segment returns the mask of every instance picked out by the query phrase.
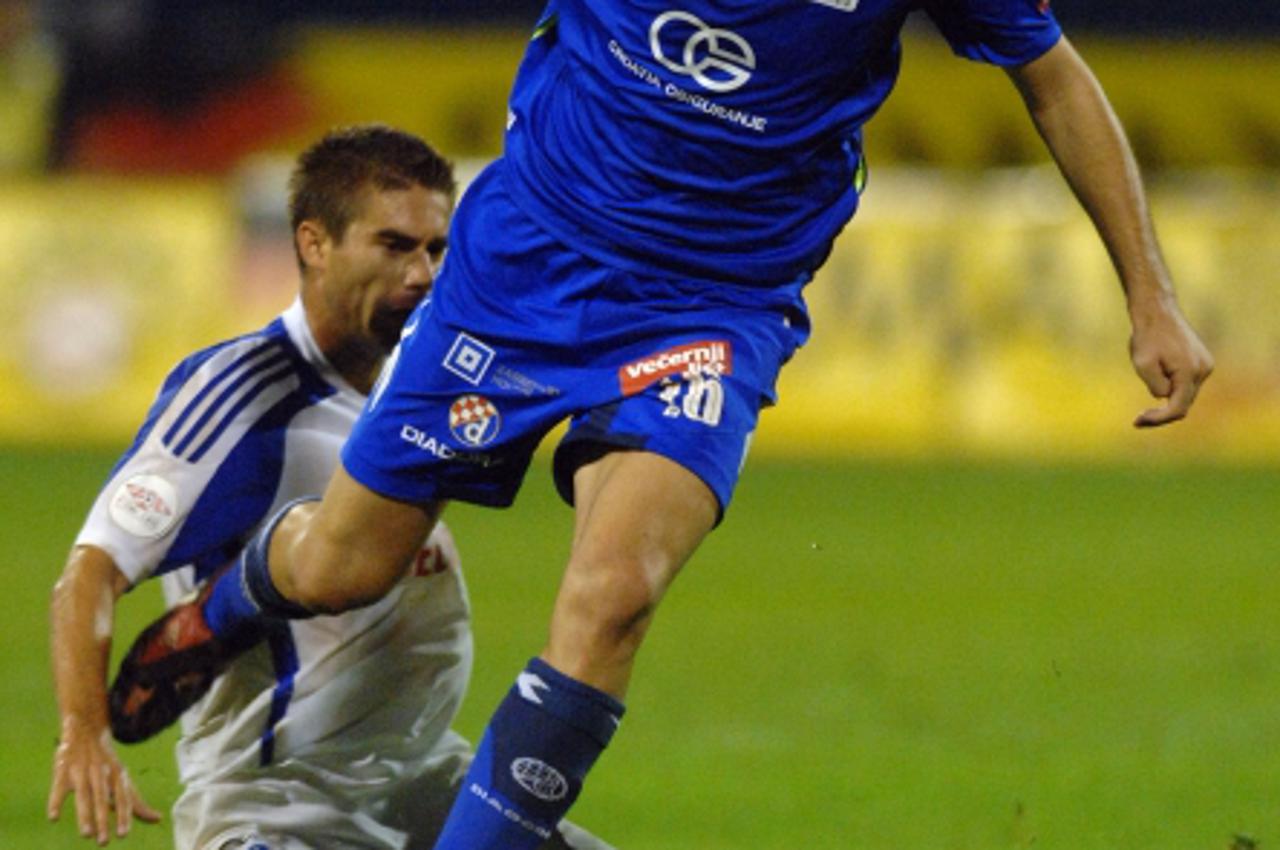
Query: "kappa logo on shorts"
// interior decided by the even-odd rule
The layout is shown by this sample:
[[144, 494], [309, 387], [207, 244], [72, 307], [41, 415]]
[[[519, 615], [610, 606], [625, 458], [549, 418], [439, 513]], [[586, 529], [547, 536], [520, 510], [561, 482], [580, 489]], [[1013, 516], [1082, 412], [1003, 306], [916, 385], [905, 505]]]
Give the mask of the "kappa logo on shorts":
[[732, 374], [732, 346], [726, 339], [683, 344], [631, 362], [621, 367], [618, 372], [621, 390], [624, 396], [634, 395], [664, 378], [680, 375], [712, 375], [717, 376]]
[[449, 409], [449, 427], [455, 438], [470, 446], [481, 447], [493, 441], [498, 435], [501, 425], [501, 418], [498, 410], [492, 402], [483, 396], [474, 394], [469, 394], [457, 398]]
[[480, 385], [495, 357], [495, 350], [467, 334], [460, 331], [442, 363], [444, 368], [473, 385]]

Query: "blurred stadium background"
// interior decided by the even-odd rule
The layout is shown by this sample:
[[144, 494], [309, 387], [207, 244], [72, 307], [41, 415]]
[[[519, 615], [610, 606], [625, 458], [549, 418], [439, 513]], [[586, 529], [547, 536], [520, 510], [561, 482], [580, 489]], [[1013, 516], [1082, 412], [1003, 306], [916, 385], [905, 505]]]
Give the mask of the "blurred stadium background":
[[[1148, 177], [1154, 214], [1185, 310], [1219, 360], [1190, 420], [1162, 432], [1136, 433], [1127, 424], [1148, 401], [1128, 365], [1122, 299], [1104, 252], [1044, 154], [1014, 92], [998, 71], [955, 60], [923, 20], [910, 27], [900, 87], [867, 129], [871, 179], [862, 210], [810, 290], [816, 334], [783, 376], [780, 407], [765, 413], [735, 510], [668, 601], [642, 665], [628, 728], [580, 805], [580, 819], [627, 848], [905, 847], [1210, 848], [1280, 845], [1280, 644], [1274, 537], [1280, 487], [1280, 4], [1250, 0], [1056, 0], [1057, 13], [1112, 98]], [[261, 324], [291, 300], [297, 282], [284, 212], [284, 182], [293, 154], [331, 125], [378, 120], [421, 133], [471, 174], [500, 150], [506, 92], [540, 2], [489, 0], [162, 3], [158, 0], [0, 0], [0, 524], [11, 553], [4, 599], [6, 711], [0, 779], [0, 847], [75, 847], [71, 824], [47, 827], [41, 816], [56, 720], [47, 667], [46, 596], [83, 511], [173, 361], [197, 346]], [[569, 524], [542, 480], [531, 480], [521, 508], [507, 515], [455, 512], [476, 603], [481, 660], [462, 731], [475, 736], [511, 674], [539, 642]], [[153, 804], [167, 805], [176, 787], [166, 740], [126, 754]], [[150, 620], [156, 598], [135, 593], [120, 629]], [[164, 828], [131, 838], [136, 847], [165, 847]]]

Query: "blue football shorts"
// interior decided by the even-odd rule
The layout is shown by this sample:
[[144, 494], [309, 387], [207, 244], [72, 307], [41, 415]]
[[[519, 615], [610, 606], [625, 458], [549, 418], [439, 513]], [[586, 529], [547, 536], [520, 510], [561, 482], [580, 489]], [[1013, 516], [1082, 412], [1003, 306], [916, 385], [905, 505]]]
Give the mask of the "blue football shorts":
[[728, 505], [762, 406], [773, 402], [777, 373], [808, 331], [798, 286], [785, 290], [756, 290], [724, 284], [644, 276], [606, 266], [552, 238], [511, 202], [499, 167], [491, 167], [470, 187], [455, 216], [449, 255], [430, 298], [416, 310], [342, 452], [344, 467], [357, 481], [382, 495], [413, 503], [452, 499], [495, 507], [512, 504], [538, 443], [565, 418], [571, 423], [554, 456], [554, 477], [561, 496], [572, 505], [572, 475], [579, 466], [613, 450], [643, 450], [668, 457], [696, 474], [716, 494], [722, 514]]

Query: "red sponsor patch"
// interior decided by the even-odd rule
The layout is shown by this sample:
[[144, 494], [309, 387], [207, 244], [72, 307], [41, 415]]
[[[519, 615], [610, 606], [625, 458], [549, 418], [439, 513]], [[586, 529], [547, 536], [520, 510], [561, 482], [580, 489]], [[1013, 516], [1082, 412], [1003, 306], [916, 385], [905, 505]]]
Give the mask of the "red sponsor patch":
[[172, 483], [160, 476], [145, 473], [132, 476], [116, 490], [109, 503], [109, 514], [116, 525], [130, 534], [146, 539], [157, 539], [168, 533], [179, 520], [180, 504], [177, 490]]
[[134, 507], [140, 512], [169, 517], [173, 516], [173, 510], [160, 494], [149, 488], [130, 482], [126, 484], [126, 489]]
[[413, 564], [412, 574], [416, 577], [426, 577], [445, 572], [449, 566], [440, 548], [433, 544], [429, 544], [421, 548]]
[[688, 373], [723, 375], [732, 373], [732, 348], [728, 340], [712, 340], [688, 343], [656, 353], [623, 365], [618, 373], [622, 393], [626, 396], [634, 395], [656, 382], [670, 376]]
[[1042, 14], [1048, 14], [1051, 5], [1050, 0], [1038, 0], [1037, 7], [1038, 12]]

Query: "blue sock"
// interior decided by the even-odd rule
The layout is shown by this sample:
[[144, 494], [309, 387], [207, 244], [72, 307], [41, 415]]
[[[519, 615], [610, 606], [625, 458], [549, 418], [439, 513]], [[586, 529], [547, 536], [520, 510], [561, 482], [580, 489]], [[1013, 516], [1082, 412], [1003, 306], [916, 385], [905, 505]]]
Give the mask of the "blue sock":
[[309, 618], [313, 613], [281, 595], [271, 580], [267, 556], [271, 536], [279, 522], [292, 507], [310, 499], [297, 499], [283, 506], [259, 531], [245, 548], [232, 567], [217, 577], [213, 588], [203, 605], [203, 614], [211, 630], [221, 639], [230, 640], [259, 632], [272, 620]]
[[534, 850], [548, 838], [580, 792], [586, 774], [609, 741], [621, 719], [625, 707], [611, 696], [574, 680], [536, 658], [530, 661], [492, 718], [434, 850]]

